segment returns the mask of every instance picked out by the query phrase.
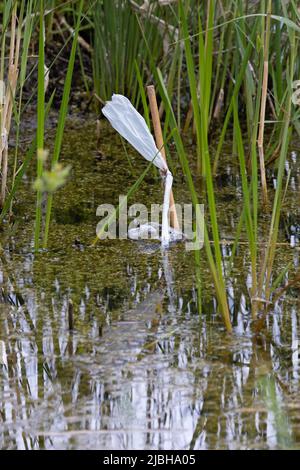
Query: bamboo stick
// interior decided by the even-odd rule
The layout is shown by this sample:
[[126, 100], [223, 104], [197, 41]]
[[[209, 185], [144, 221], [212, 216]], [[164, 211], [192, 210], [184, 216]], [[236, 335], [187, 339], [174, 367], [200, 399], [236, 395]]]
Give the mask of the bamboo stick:
[[[162, 155], [166, 162], [166, 154], [164, 146], [162, 131], [157, 102], [155, 90], [154, 86], [150, 84], [147, 88], [148, 97], [149, 101], [152, 119], [155, 137], [157, 147]], [[180, 229], [174, 199], [173, 193], [171, 190], [170, 197], [170, 207], [169, 211], [170, 217], [170, 226], [178, 230]]]

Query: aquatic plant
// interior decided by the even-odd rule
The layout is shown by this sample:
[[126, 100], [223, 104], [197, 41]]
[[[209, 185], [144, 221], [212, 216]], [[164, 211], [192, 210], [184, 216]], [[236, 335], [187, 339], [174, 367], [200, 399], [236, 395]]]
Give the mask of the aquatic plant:
[[[249, 294], [252, 301], [252, 312], [254, 319], [257, 314], [257, 309], [270, 300], [270, 287], [272, 269], [278, 234], [278, 227], [281, 205], [282, 180], [288, 149], [290, 123], [294, 122], [291, 113], [291, 85], [296, 68], [296, 58], [297, 44], [294, 33], [299, 29], [296, 23], [295, 12], [291, 11], [292, 19], [288, 18], [287, 10], [282, 6], [284, 16], [273, 15], [270, 2], [261, 2], [259, 11], [247, 15], [239, 2], [233, 10], [233, 18], [229, 20], [216, 15], [217, 8], [215, 2], [208, 1], [204, 10], [198, 8], [198, 29], [191, 32], [188, 28], [190, 15], [196, 16], [188, 2], [179, 1], [178, 14], [181, 25], [179, 43], [184, 45], [185, 56], [191, 100], [191, 106], [197, 142], [198, 171], [202, 174], [210, 219], [205, 246], [221, 311], [229, 329], [230, 323], [226, 298], [226, 277], [220, 247], [219, 231], [220, 227], [217, 216], [213, 176], [218, 170], [218, 164], [227, 130], [233, 116], [233, 152], [237, 153], [241, 176], [244, 205], [233, 248], [232, 263], [243, 225], [246, 229], [250, 251], [252, 284]], [[258, 266], [258, 235], [260, 207], [259, 200], [259, 182], [261, 182], [262, 206], [266, 211], [267, 197], [266, 162], [270, 155], [269, 145], [266, 153], [264, 142], [266, 119], [266, 106], [268, 101], [268, 112], [274, 112], [273, 96], [268, 88], [269, 72], [269, 57], [274, 57], [270, 44], [270, 34], [275, 34], [278, 43], [278, 28], [271, 29], [271, 24], [278, 22], [287, 29], [289, 41], [285, 40], [285, 51], [291, 55], [285, 81], [275, 85], [283, 91], [282, 102], [278, 111], [283, 119], [274, 121], [275, 130], [271, 136], [277, 135], [281, 140], [276, 144], [281, 150], [278, 165], [276, 192], [273, 204], [273, 213], [270, 228], [270, 236], [263, 256], [265, 261], [262, 266]], [[216, 96], [216, 87], [212, 79], [214, 48], [216, 41], [216, 30], [229, 28], [235, 34], [238, 47], [234, 52], [234, 61], [230, 62], [231, 51], [223, 51], [226, 57], [223, 63], [227, 66], [232, 62], [233, 85], [225, 95], [228, 105], [217, 148], [214, 156], [209, 142], [209, 132], [212, 126], [213, 106], [210, 98]], [[155, 76], [166, 113], [166, 129], [175, 130], [174, 139], [178, 155], [191, 192], [191, 197], [195, 205], [198, 199], [190, 168], [191, 164], [184, 150], [184, 144], [172, 105], [172, 97], [166, 88], [164, 78], [152, 59], [152, 72]], [[246, 159], [239, 114], [242, 107], [246, 109], [250, 156]], [[151, 56], [151, 48], [144, 34], [144, 40]], [[222, 35], [218, 45], [223, 47]], [[246, 20], [252, 24], [252, 29], [247, 25]], [[213, 251], [209, 245], [212, 237]], [[252, 65], [257, 63], [257, 72]], [[274, 10], [278, 13], [279, 5]], [[201, 15], [206, 15], [205, 22]], [[277, 59], [276, 66], [280, 65]]]
[[[37, 113], [37, 177], [38, 179], [42, 178], [43, 168], [44, 142], [45, 116], [45, 53], [44, 49], [45, 45], [44, 16], [44, 1], [40, 1], [39, 24], [39, 52], [38, 75], [38, 90]], [[39, 242], [41, 226], [42, 212], [42, 191], [38, 189], [37, 193], [35, 225], [34, 242], [35, 251], [39, 248]]]
[[[147, 52], [144, 47], [140, 30], [135, 14], [136, 8], [139, 12], [139, 3], [121, 0], [97, 0], [93, 10], [93, 68], [93, 75], [95, 92], [103, 102], [109, 99], [114, 92], [128, 96], [135, 105], [137, 103], [138, 95], [138, 82], [136, 72], [136, 66], [140, 74], [144, 76], [144, 63], [147, 59]], [[153, 12], [141, 11], [144, 15], [143, 21], [147, 37], [152, 45], [152, 54], [158, 62], [163, 55], [162, 38], [169, 33], [168, 30], [160, 31], [161, 25]]]
[[[172, 135], [194, 205], [200, 202], [206, 203], [208, 216], [205, 231], [205, 248], [221, 312], [229, 331], [231, 327], [226, 295], [227, 277], [234, 266], [236, 252], [241, 234], [245, 228], [248, 242], [252, 284], [249, 290], [254, 318], [264, 302], [270, 302], [273, 283], [278, 284], [272, 273], [278, 234], [284, 183], [284, 166], [287, 156], [289, 139], [293, 128], [300, 134], [297, 82], [300, 72], [300, 63], [298, 55], [299, 11], [295, 2], [274, 1], [246, 2], [230, 0], [199, 2], [193, 0], [173, 2], [149, 2], [96, 0], [89, 3], [82, 17], [83, 2], [76, 1], [67, 6], [58, 2], [21, 1], [17, 2], [10, 1], [3, 4], [1, 47], [1, 66], [0, 79], [9, 78], [6, 82], [6, 105], [0, 105], [2, 178], [1, 200], [2, 204], [1, 221], [13, 208], [13, 201], [33, 155], [37, 151], [36, 177], [39, 183], [56, 174], [63, 138], [78, 42], [90, 53], [93, 68], [90, 72], [94, 80], [94, 94], [102, 102], [111, 97], [112, 91], [127, 94], [136, 106], [143, 107], [146, 123], [150, 126], [150, 114], [144, 87], [151, 81], [156, 83], [161, 100], [159, 112], [163, 122], [163, 138], [165, 142]], [[224, 142], [229, 130], [232, 134], [233, 157], [239, 168], [242, 186], [243, 210], [236, 230], [231, 257], [226, 267], [220, 244], [220, 222], [217, 212], [217, 195], [214, 178], [219, 171]], [[45, 89], [49, 80], [49, 72], [45, 62], [45, 46], [55, 33], [56, 24], [64, 28], [72, 42], [50, 167], [43, 162], [46, 111], [45, 106]], [[39, 53], [37, 93], [37, 137], [29, 148], [22, 163], [18, 168], [18, 159], [23, 90], [28, 77], [27, 67], [30, 44], [37, 40], [32, 36], [37, 24], [39, 33], [38, 39]], [[48, 244], [53, 200], [53, 191], [45, 192], [46, 184], [38, 184], [35, 225], [35, 249]], [[258, 247], [261, 212], [270, 217], [270, 231], [265, 252]], [[14, 119], [16, 127], [16, 141], [13, 163], [8, 167], [8, 132]], [[196, 141], [196, 159], [188, 157], [185, 148], [187, 135]], [[91, 89], [80, 50], [78, 56], [85, 89]], [[269, 168], [278, 175], [274, 198], [268, 181]], [[170, 169], [176, 173], [176, 158], [165, 145]], [[42, 215], [41, 206], [43, 197], [47, 199], [45, 228], [42, 234]], [[194, 161], [200, 181], [199, 188], [194, 183]], [[196, 253], [197, 272], [200, 272], [200, 254]], [[53, 94], [47, 105], [48, 112], [53, 98]], [[70, 23], [73, 16], [75, 23], [74, 29]], [[263, 263], [259, 264], [262, 255]]]
[[[54, 91], [45, 110], [45, 93], [49, 80], [49, 70], [45, 63], [45, 18], [54, 11], [59, 5], [53, 5], [53, 10], [46, 11], [42, 2], [20, 0], [20, 2], [14, 1], [9, 1], [2, 5], [1, 49], [0, 78], [1, 87], [0, 114], [0, 125], [1, 129], [0, 148], [1, 187], [0, 204], [2, 211], [0, 216], [2, 221], [9, 210], [12, 211], [13, 201], [36, 147], [38, 156], [44, 152], [44, 130], [46, 116], [53, 100]], [[31, 97], [37, 92], [37, 136], [30, 146], [24, 160], [18, 168], [18, 160], [20, 137], [20, 130], [22, 117], [27, 105], [23, 103], [23, 92], [25, 85], [33, 70], [28, 71], [29, 47], [33, 40], [34, 25], [39, 21], [39, 46], [38, 79], [37, 88], [33, 89]], [[55, 166], [59, 155], [66, 116], [77, 44], [78, 28], [74, 32], [73, 44], [61, 107], [61, 114], [57, 129], [56, 145], [52, 164]], [[42, 194], [38, 190], [37, 199], [35, 230], [35, 246], [38, 248], [41, 223], [41, 206]], [[16, 132], [14, 155], [13, 161], [9, 166], [8, 155], [9, 137], [12, 124], [15, 124]], [[51, 194], [46, 217], [44, 246], [46, 246], [50, 220], [52, 196]], [[74, 3], [74, 12], [77, 16], [79, 25], [81, 18], [82, 2]], [[41, 159], [37, 157], [37, 177], [41, 178], [43, 170]], [[11, 172], [11, 179], [8, 179], [9, 171]]]

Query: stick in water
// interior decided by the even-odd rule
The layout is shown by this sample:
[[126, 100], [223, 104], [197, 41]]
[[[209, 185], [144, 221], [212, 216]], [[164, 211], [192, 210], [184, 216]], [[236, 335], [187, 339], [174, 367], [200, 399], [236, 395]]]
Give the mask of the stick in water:
[[[163, 139], [160, 119], [155, 90], [154, 86], [150, 84], [147, 88], [148, 97], [149, 101], [152, 119], [156, 144], [157, 148], [160, 149], [160, 152], [166, 162], [166, 156]], [[170, 197], [170, 210], [169, 208], [170, 216], [170, 226], [179, 231], [179, 226], [173, 193], [171, 190]]]

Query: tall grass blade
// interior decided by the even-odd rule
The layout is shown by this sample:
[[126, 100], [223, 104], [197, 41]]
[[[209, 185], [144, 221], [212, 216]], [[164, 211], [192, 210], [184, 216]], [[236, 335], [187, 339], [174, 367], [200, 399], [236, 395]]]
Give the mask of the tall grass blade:
[[[63, 95], [60, 110], [56, 134], [54, 147], [54, 151], [51, 163], [52, 169], [58, 161], [61, 149], [62, 142], [68, 108], [69, 99], [71, 88], [77, 45], [80, 26], [83, 6], [83, 0], [81, 0], [79, 6], [76, 26], [69, 60], [67, 74], [65, 80]], [[48, 196], [46, 212], [45, 229], [44, 233], [43, 246], [45, 248], [47, 247], [49, 232], [53, 199], [53, 195], [51, 192]]]

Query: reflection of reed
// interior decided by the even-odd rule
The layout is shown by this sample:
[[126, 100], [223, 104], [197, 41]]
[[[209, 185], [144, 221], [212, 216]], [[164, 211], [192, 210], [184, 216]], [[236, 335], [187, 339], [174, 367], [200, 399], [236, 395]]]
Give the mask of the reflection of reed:
[[[287, 388], [274, 371], [274, 359], [271, 352], [274, 345], [270, 343], [258, 344], [254, 338], [244, 352], [226, 352], [227, 360], [222, 355], [222, 364], [227, 362], [226, 371], [216, 367], [211, 367], [211, 372], [206, 379], [202, 379], [203, 392], [200, 409], [197, 410], [199, 415], [189, 447], [191, 450], [200, 448], [221, 449], [263, 448], [267, 447], [272, 448], [277, 446], [285, 448], [292, 446], [293, 439], [288, 418], [282, 407], [283, 398], [287, 397]], [[271, 388], [272, 392], [272, 403], [268, 402]], [[275, 389], [275, 384], [279, 385], [279, 389]], [[195, 410], [198, 405], [194, 403]], [[214, 354], [212, 349], [209, 354]], [[240, 356], [238, 361], [236, 356]]]
[[[228, 288], [236, 335], [226, 335], [222, 324], [216, 317], [215, 304], [202, 304], [201, 323], [198, 314], [197, 297], [194, 290], [180, 293], [176, 282], [179, 275], [172, 266], [173, 250], [163, 252], [160, 261], [160, 280], [157, 282], [157, 270], [135, 271], [126, 267], [131, 280], [131, 301], [125, 296], [126, 292], [111, 289], [91, 290], [80, 284], [76, 290], [63, 289], [59, 279], [49, 294], [38, 288], [22, 290], [22, 300], [17, 294], [23, 281], [21, 269], [14, 270], [10, 263], [2, 261], [3, 274], [2, 291], [12, 302], [0, 304], [0, 340], [4, 342], [7, 356], [7, 372], [0, 368], [0, 447], [5, 448], [146, 448], [236, 448], [247, 447], [276, 448], [289, 441], [285, 438], [299, 439], [297, 427], [283, 428], [296, 421], [294, 409], [290, 408], [286, 420], [281, 401], [289, 404], [292, 399], [288, 389], [298, 390], [297, 372], [299, 368], [295, 354], [299, 328], [296, 315], [285, 314], [280, 305], [266, 316], [266, 331], [252, 338], [247, 292], [242, 291], [233, 274]], [[241, 283], [246, 285], [247, 265], [243, 264], [234, 267], [245, 276]], [[261, 387], [260, 379], [265, 377], [270, 381]], [[293, 334], [293, 348], [281, 346], [289, 344]], [[69, 300], [74, 301], [71, 317]], [[39, 269], [35, 270], [37, 281]]]

